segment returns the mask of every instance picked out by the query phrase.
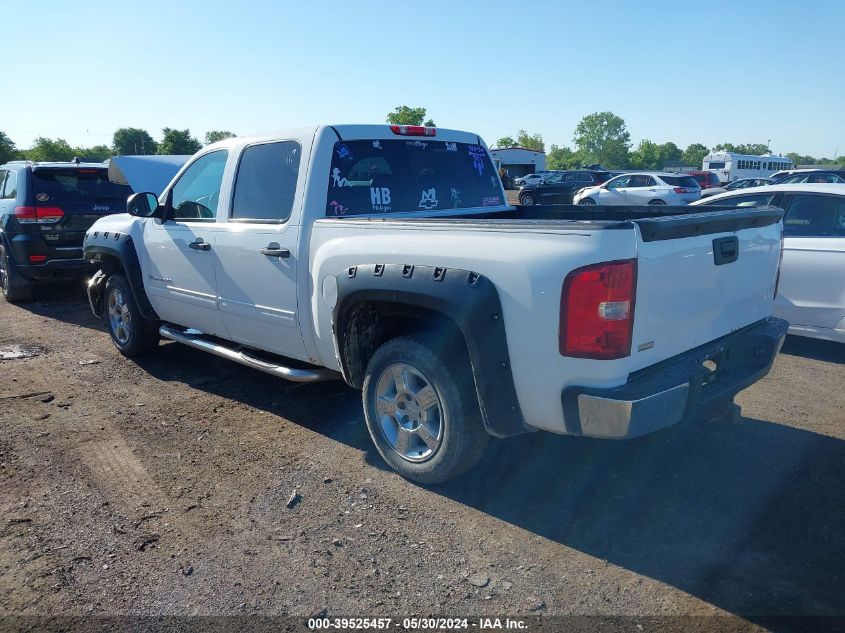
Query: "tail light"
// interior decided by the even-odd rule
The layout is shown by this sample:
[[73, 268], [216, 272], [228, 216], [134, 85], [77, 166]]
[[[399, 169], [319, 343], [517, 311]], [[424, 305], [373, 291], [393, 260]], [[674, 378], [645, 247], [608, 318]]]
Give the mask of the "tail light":
[[58, 221], [63, 217], [64, 213], [62, 209], [57, 207], [43, 207], [21, 206], [15, 208], [14, 214], [18, 222], [24, 224], [29, 224], [33, 223], [46, 224], [54, 223]]
[[615, 359], [630, 356], [636, 289], [636, 259], [606, 262], [577, 269], [568, 274], [563, 283], [560, 306], [559, 351], [562, 356], [598, 359]]
[[393, 133], [397, 135], [412, 136], [421, 136], [432, 137], [436, 136], [436, 128], [432, 127], [399, 125], [391, 125], [390, 128]]
[[688, 188], [684, 187], [674, 187], [674, 192], [679, 194], [692, 193], [692, 192], [693, 191]]
[[28, 260], [32, 263], [41, 263], [45, 261], [46, 261], [47, 257], [46, 255], [30, 255]]

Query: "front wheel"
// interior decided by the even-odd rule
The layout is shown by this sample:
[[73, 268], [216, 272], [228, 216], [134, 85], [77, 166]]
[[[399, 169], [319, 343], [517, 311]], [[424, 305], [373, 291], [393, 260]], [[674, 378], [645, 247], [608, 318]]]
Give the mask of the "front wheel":
[[591, 198], [587, 197], [582, 199], [578, 202], [579, 205], [584, 206], [595, 206], [596, 204], [595, 200]]
[[146, 319], [141, 313], [126, 279], [121, 274], [112, 274], [106, 282], [105, 295], [105, 317], [110, 335], [113, 342], [122, 355], [129, 357], [140, 356], [153, 350], [159, 344], [159, 336], [156, 322]]
[[439, 338], [426, 336], [403, 336], [384, 343], [375, 353], [369, 363], [363, 387], [363, 403], [367, 427], [374, 444], [385, 461], [403, 477], [422, 484], [435, 484], [447, 481], [470, 469], [481, 459], [490, 438], [483, 426], [469, 364], [465, 357], [445, 348]]
[[533, 206], [535, 203], [534, 195], [530, 194], [523, 194], [519, 199], [521, 205], [526, 206]]

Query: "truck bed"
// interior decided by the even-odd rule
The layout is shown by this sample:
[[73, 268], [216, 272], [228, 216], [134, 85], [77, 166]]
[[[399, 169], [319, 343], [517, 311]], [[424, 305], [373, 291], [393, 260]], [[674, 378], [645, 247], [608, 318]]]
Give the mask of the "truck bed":
[[631, 228], [633, 223], [638, 225], [644, 242], [715, 233], [732, 232], [748, 228], [766, 226], [781, 221], [783, 209], [771, 206], [749, 208], [726, 205], [722, 206], [708, 205], [706, 212], [699, 207], [679, 206], [595, 206], [561, 205], [527, 206], [516, 205], [513, 210], [484, 213], [469, 213], [446, 215], [441, 211], [436, 215], [349, 216], [336, 218], [331, 220], [403, 223], [409, 222], [435, 225], [491, 228], [495, 226], [517, 230], [551, 228], [559, 229], [610, 230]]

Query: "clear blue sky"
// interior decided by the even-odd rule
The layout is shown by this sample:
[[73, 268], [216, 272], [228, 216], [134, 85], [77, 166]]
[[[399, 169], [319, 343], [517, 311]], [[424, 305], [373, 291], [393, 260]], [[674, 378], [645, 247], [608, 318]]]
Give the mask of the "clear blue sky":
[[695, 2], [431, 0], [425, 2], [236, 0], [115, 2], [40, 0], [3, 5], [3, 54], [6, 60], [0, 98], [0, 127], [22, 148], [38, 136], [62, 137], [74, 145], [108, 144], [116, 127], [143, 127], [159, 139], [161, 127], [189, 128], [199, 138], [209, 129], [226, 129], [244, 134], [314, 123], [343, 122], [383, 122], [387, 112], [398, 105], [425, 106], [438, 125], [479, 132], [489, 144], [522, 128], [542, 134], [547, 144], [568, 144], [582, 115], [608, 109], [624, 117], [635, 142], [643, 138], [677, 143], [770, 142], [773, 151], [829, 156], [845, 152], [845, 63], [842, 44], [845, 33], [845, 0], [699, 1]]

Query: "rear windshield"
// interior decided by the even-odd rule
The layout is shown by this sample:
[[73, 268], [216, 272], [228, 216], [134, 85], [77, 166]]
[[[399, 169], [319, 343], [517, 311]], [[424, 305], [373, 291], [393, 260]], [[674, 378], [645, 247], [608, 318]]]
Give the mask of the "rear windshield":
[[700, 188], [698, 183], [694, 177], [690, 176], [661, 176], [660, 178], [668, 185], [681, 187], [696, 188]]
[[381, 139], [337, 142], [334, 146], [333, 155], [329, 176], [326, 214], [330, 216], [460, 209], [501, 205], [506, 204], [501, 183], [484, 147], [479, 145], [431, 140], [425, 137], [417, 139], [387, 140]]
[[94, 205], [98, 203], [110, 206], [110, 211], [125, 209], [126, 198], [133, 193], [129, 186], [112, 183], [108, 179], [107, 169], [71, 168], [60, 168], [58, 169], [36, 169], [32, 171], [35, 202], [39, 204], [51, 203], [72, 205], [77, 204]]

